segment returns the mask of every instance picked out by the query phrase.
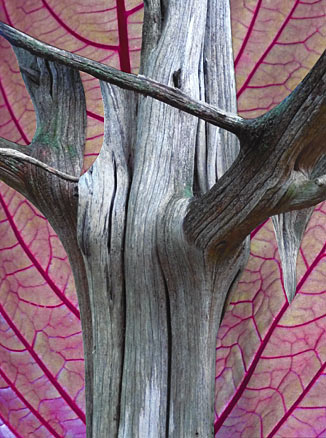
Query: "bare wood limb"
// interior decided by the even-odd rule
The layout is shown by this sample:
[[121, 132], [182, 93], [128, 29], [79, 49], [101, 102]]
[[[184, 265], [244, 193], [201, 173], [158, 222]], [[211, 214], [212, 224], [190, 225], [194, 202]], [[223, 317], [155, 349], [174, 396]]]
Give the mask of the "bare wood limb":
[[[311, 119], [304, 122], [298, 123], [299, 128], [295, 140], [298, 147], [301, 141], [301, 152], [294, 167], [303, 173], [294, 173], [294, 178], [299, 184], [290, 185], [289, 197], [287, 201], [287, 210], [296, 205], [294, 210], [282, 212], [272, 218], [283, 270], [283, 278], [285, 290], [289, 303], [294, 298], [297, 284], [297, 258], [305, 230], [311, 216], [315, 204], [324, 199], [323, 191], [317, 190], [317, 195], [313, 182], [315, 178], [326, 172], [326, 162], [325, 157], [319, 158], [324, 142], [317, 139], [319, 135], [322, 141], [323, 134], [317, 134], [319, 130], [324, 130], [323, 112], [316, 104], [317, 112], [314, 111], [314, 107], [310, 105]], [[315, 86], [323, 87], [323, 81], [319, 82], [323, 71], [324, 57], [321, 57], [315, 67], [300, 86], [282, 103], [267, 115], [270, 121], [278, 124], [278, 129], [281, 133], [283, 123], [287, 124], [297, 113], [301, 105], [307, 106], [307, 98]], [[302, 186], [306, 184], [312, 187], [313, 195], [310, 190], [306, 192]], [[306, 204], [311, 206], [306, 208], [301, 207]], [[322, 87], [319, 94], [323, 94]], [[317, 165], [314, 163], [319, 159]], [[302, 198], [307, 195], [307, 199]], [[289, 147], [293, 150], [290, 143]]]
[[[86, 270], [76, 236], [77, 220], [78, 189], [77, 182], [82, 169], [86, 130], [86, 106], [84, 92], [79, 72], [56, 62], [51, 62], [36, 56], [25, 49], [13, 46], [25, 84], [33, 102], [37, 118], [37, 128], [31, 144], [26, 148], [4, 140], [0, 141], [2, 148], [20, 152], [15, 158], [1, 155], [3, 167], [0, 165], [0, 177], [12, 187], [20, 192], [42, 212], [55, 230], [64, 246], [73, 270], [77, 290], [83, 333], [85, 357], [86, 404], [87, 429], [92, 430], [92, 404], [93, 366], [92, 360], [93, 346], [90, 306]], [[84, 416], [77, 409], [76, 413], [84, 423]], [[49, 172], [60, 168], [59, 173]], [[69, 176], [69, 181], [61, 176]]]
[[5, 155], [1, 157], [2, 150], [6, 150], [13, 154], [21, 151], [23, 147], [15, 143], [3, 138], [0, 138], [0, 179], [4, 181], [8, 185], [21, 193], [26, 194], [25, 173], [24, 168], [24, 164], [20, 161], [14, 160], [10, 157]]
[[[326, 175], [322, 175], [314, 180], [308, 179], [303, 178], [296, 181], [291, 185], [290, 185], [286, 195], [285, 194], [286, 202], [284, 203], [289, 210], [295, 210], [313, 206], [325, 200], [326, 198]], [[286, 197], [289, 193], [289, 198]]]
[[92, 394], [88, 394], [94, 405], [92, 436], [97, 437], [118, 437], [121, 396], [121, 384], [124, 359], [125, 305], [125, 280], [123, 268], [125, 234], [128, 193], [130, 186], [130, 170], [128, 163], [131, 151], [136, 100], [134, 94], [102, 82], [101, 87], [103, 99], [105, 120], [103, 144], [99, 155], [90, 170], [81, 176], [78, 187], [79, 197], [77, 236], [82, 251], [88, 277], [91, 318], [91, 328], [95, 347], [92, 356], [94, 371], [94, 385]]
[[272, 217], [272, 220], [276, 238], [282, 266], [284, 288], [289, 302], [291, 302], [295, 295], [297, 287], [297, 259], [306, 227], [310, 219], [313, 212], [313, 207], [310, 207], [299, 210], [294, 210], [285, 212]]
[[252, 125], [253, 131], [247, 140], [243, 138], [241, 151], [237, 159], [229, 170], [212, 189], [190, 205], [185, 221], [184, 229], [188, 239], [201, 248], [209, 248], [213, 252], [219, 248], [224, 252], [238, 244], [257, 226], [264, 220], [271, 216], [288, 211], [309, 207], [326, 199], [326, 192], [323, 184], [324, 176], [314, 181], [314, 171], [317, 167], [321, 171], [319, 163], [326, 153], [325, 137], [326, 115], [326, 54], [324, 53], [311, 71], [296, 89], [278, 106], [265, 115], [254, 120]]
[[132, 90], [147, 96], [149, 96], [202, 119], [208, 122], [225, 129], [239, 136], [244, 136], [248, 128], [248, 122], [235, 114], [229, 113], [213, 106], [192, 98], [178, 89], [160, 83], [140, 75], [129, 74], [97, 62], [52, 46], [44, 43], [32, 37], [5, 24], [0, 22], [0, 34], [10, 42], [14, 46], [21, 47], [38, 56], [51, 61], [56, 61], [67, 66], [87, 73], [101, 80], [118, 86], [122, 88]]
[[[23, 162], [31, 164], [36, 166], [65, 180], [73, 182], [78, 182], [80, 178], [65, 173], [50, 166], [34, 158], [19, 151], [6, 148], [0, 148], [0, 155], [5, 158], [9, 158], [19, 163], [23, 163]], [[0, 161], [0, 168], [2, 163]], [[2, 140], [0, 139], [0, 145]]]

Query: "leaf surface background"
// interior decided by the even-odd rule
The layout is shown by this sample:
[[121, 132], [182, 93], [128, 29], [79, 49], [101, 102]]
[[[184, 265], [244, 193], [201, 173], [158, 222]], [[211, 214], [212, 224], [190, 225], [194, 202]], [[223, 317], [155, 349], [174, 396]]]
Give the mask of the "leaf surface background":
[[[217, 337], [216, 437], [326, 437], [326, 404], [322, 396], [326, 387], [325, 365], [326, 345], [325, 267], [326, 249], [326, 207], [323, 203], [317, 207], [307, 228], [297, 263], [297, 296], [289, 307], [285, 297], [280, 260], [270, 219], [253, 233], [250, 260], [232, 299]], [[77, 299], [67, 258], [57, 237], [42, 215], [16, 192], [1, 184], [0, 203], [0, 435], [6, 437], [85, 437], [82, 340]], [[239, 112], [244, 117], [253, 117], [262, 114], [284, 99], [310, 69], [326, 46], [326, 0], [273, 0], [231, 0], [232, 18]], [[140, 0], [119, 1], [103, 0], [71, 2], [48, 0], [0, 0], [0, 19], [46, 42], [127, 71], [136, 72], [139, 66], [143, 6]], [[35, 115], [12, 51], [6, 41], [0, 39], [0, 135], [21, 144], [29, 144], [35, 129]], [[102, 143], [103, 127], [102, 101], [98, 81], [82, 73], [87, 99], [88, 128], [84, 167], [88, 168], [96, 156]]]
[[[216, 372], [216, 437], [294, 438], [326, 436], [326, 403], [323, 396], [323, 388], [325, 384], [326, 336], [325, 273], [326, 209], [325, 202], [316, 208], [305, 232], [297, 263], [297, 287], [295, 300], [289, 306], [285, 294], [282, 269], [271, 219], [252, 233], [251, 255], [238, 287], [232, 298], [218, 335]], [[264, 113], [283, 100], [305, 76], [317, 60], [326, 46], [326, 1], [245, 1], [231, 0], [234, 47], [239, 113], [244, 117], [255, 117]]]

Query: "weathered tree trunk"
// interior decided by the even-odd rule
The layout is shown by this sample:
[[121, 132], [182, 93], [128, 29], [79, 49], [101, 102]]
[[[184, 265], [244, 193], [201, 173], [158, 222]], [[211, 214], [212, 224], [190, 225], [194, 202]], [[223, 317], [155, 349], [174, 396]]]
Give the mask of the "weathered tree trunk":
[[[105, 139], [100, 155], [90, 172], [81, 178], [79, 185], [79, 239], [84, 256], [89, 280], [93, 323], [94, 356], [93, 437], [204, 437], [213, 436], [214, 408], [215, 350], [217, 330], [225, 297], [240, 269], [243, 258], [242, 243], [226, 261], [223, 256], [196, 249], [186, 241], [181, 227], [191, 195], [205, 193], [233, 161], [239, 149], [236, 137], [215, 127], [207, 127], [196, 118], [164, 104], [145, 97], [139, 97], [102, 83], [105, 111]], [[149, 2], [145, 11], [145, 20], [141, 74], [186, 92], [192, 97], [216, 104], [226, 110], [236, 112], [236, 103], [228, 1], [192, 1], [185, 6], [181, 1], [165, 2], [165, 6]], [[154, 18], [158, 26], [152, 27]]]
[[[215, 340], [226, 298], [238, 279], [248, 255], [247, 236], [260, 222], [272, 215], [281, 215], [274, 219], [283, 258], [295, 252], [311, 209], [301, 214], [287, 212], [311, 206], [326, 198], [325, 155], [324, 143], [326, 60], [325, 54], [311, 72], [289, 98], [265, 116], [247, 122], [237, 116], [228, 0], [146, 0], [140, 76], [129, 75], [41, 43], [1, 23], [0, 32], [14, 45], [24, 79], [32, 97], [38, 118], [37, 131], [30, 148], [25, 149], [4, 139], [0, 139], [0, 174], [4, 181], [24, 194], [47, 216], [66, 248], [74, 272], [81, 311], [85, 350], [87, 438], [168, 438], [213, 437], [214, 418]], [[101, 79], [105, 118], [103, 147], [93, 167], [79, 178], [85, 130], [85, 104], [79, 75], [71, 68], [83, 70]], [[290, 297], [294, 274], [292, 263], [285, 269]]]

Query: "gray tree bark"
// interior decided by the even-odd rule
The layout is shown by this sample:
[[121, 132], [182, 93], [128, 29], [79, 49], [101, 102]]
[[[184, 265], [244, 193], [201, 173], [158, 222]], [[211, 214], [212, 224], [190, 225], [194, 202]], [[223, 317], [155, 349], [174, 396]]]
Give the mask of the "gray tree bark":
[[[74, 273], [81, 313], [85, 353], [87, 438], [164, 438], [214, 437], [215, 340], [224, 306], [246, 263], [249, 233], [267, 217], [273, 216], [285, 272], [285, 282], [290, 300], [293, 295], [296, 253], [312, 206], [326, 198], [325, 156], [326, 56], [322, 56], [312, 71], [287, 99], [263, 117], [249, 121], [237, 117], [231, 37], [229, 0], [146, 0], [140, 76], [130, 75], [42, 43], [1, 23], [0, 32], [14, 47], [26, 85], [31, 95], [37, 115], [37, 130], [30, 146], [26, 148], [0, 139], [0, 177], [31, 200], [49, 220], [65, 246]], [[94, 165], [80, 178], [85, 134], [85, 100], [78, 69], [101, 79], [105, 118], [103, 147]]]

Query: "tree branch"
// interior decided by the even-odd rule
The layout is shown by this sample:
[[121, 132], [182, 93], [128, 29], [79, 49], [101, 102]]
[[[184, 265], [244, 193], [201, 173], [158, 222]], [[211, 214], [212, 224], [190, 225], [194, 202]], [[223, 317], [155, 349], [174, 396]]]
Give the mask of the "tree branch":
[[326, 175], [322, 175], [314, 180], [303, 178], [296, 181], [290, 186], [288, 190], [289, 196], [285, 203], [288, 209], [295, 209], [295, 210], [313, 206], [326, 199]]
[[[37, 118], [37, 128], [31, 144], [27, 148], [19, 146], [5, 140], [1, 140], [2, 148], [23, 153], [15, 157], [2, 155], [2, 164], [0, 168], [0, 177], [30, 200], [46, 217], [58, 235], [68, 255], [75, 279], [82, 324], [85, 351], [86, 421], [88, 430], [92, 430], [92, 420], [93, 402], [91, 397], [93, 384], [93, 336], [91, 324], [92, 319], [89, 293], [85, 267], [77, 240], [77, 234], [78, 178], [82, 169], [84, 148], [86, 135], [86, 105], [84, 91], [79, 72], [56, 62], [47, 61], [30, 53], [25, 49], [13, 46], [25, 84], [33, 102]], [[2, 165], [6, 162], [7, 169]]]
[[48, 200], [56, 195], [62, 202], [66, 201], [75, 205], [75, 210], [68, 208], [66, 216], [72, 215], [71, 220], [76, 224], [76, 199], [74, 199], [75, 185], [67, 184], [78, 182], [82, 166], [86, 127], [86, 109], [84, 91], [78, 71], [56, 63], [39, 58], [22, 48], [13, 46], [26, 87], [32, 99], [37, 117], [37, 128], [32, 141], [27, 148], [4, 139], [0, 139], [0, 176], [9, 185], [21, 193], [37, 206], [44, 213], [52, 210], [47, 216], [50, 221], [57, 213], [58, 205], [57, 200], [51, 204]]
[[[10, 155], [17, 153], [19, 154], [22, 148], [20, 145], [0, 137], [0, 179], [4, 181], [8, 185], [21, 193], [26, 194], [25, 174], [24, 167], [23, 163], [13, 159]], [[1, 158], [3, 149], [9, 151], [9, 155], [4, 154]]]
[[[30, 156], [16, 150], [5, 148], [1, 148], [1, 142], [5, 139], [0, 139], [0, 156], [4, 157], [5, 161], [8, 158], [20, 164], [24, 162], [34, 165], [65, 180], [73, 182], [78, 182], [80, 178], [67, 174], [48, 165]], [[2, 162], [0, 160], [0, 167], [2, 166]]]
[[188, 96], [179, 90], [157, 82], [139, 75], [129, 74], [97, 62], [52, 46], [44, 43], [21, 32], [5, 24], [0, 22], [0, 34], [9, 41], [12, 45], [23, 48], [36, 55], [51, 61], [56, 61], [70, 67], [87, 73], [99, 79], [113, 84], [125, 89], [132, 90], [147, 96], [154, 98], [206, 121], [234, 133], [240, 137], [244, 135], [248, 129], [249, 122], [234, 114], [229, 113], [213, 106], [196, 100]]
[[326, 198], [325, 177], [315, 178], [326, 173], [326, 161], [324, 157], [326, 153], [325, 135], [326, 131], [326, 54], [324, 53], [311, 71], [296, 89], [282, 103], [265, 115], [252, 121], [252, 131], [247, 139], [243, 139], [239, 156], [227, 173], [204, 195], [190, 204], [183, 228], [189, 240], [201, 248], [208, 248], [213, 252], [219, 248], [224, 252], [236, 246], [257, 226], [268, 217], [281, 213], [314, 205]]

